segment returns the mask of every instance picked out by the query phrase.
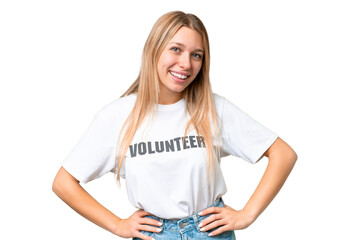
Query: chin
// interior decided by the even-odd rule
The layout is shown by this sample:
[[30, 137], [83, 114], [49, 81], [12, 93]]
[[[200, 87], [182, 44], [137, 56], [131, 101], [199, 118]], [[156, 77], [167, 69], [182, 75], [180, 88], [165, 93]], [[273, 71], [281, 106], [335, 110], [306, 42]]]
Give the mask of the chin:
[[171, 85], [167, 87], [167, 88], [173, 92], [175, 92], [179, 93], [183, 91], [185, 89], [184, 86]]
[[171, 90], [174, 92], [180, 93], [183, 92], [185, 88], [175, 88]]

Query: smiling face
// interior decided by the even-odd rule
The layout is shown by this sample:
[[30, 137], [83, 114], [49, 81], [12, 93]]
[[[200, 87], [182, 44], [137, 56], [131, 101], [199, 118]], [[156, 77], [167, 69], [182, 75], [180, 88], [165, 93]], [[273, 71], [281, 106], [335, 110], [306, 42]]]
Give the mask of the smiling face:
[[202, 64], [202, 60], [204, 53], [201, 35], [198, 32], [187, 27], [181, 27], [171, 39], [161, 54], [158, 62], [157, 69], [160, 81], [159, 83], [160, 87], [159, 104], [171, 104], [181, 100], [181, 92], [195, 79], [201, 68]]

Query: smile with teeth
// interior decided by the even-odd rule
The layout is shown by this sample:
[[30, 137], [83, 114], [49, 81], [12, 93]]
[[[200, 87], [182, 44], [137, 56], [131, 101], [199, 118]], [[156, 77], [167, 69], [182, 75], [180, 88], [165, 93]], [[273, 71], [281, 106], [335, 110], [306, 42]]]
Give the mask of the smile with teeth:
[[169, 71], [171, 75], [172, 75], [179, 78], [184, 80], [185, 79], [189, 77], [189, 75], [183, 75], [175, 72]]

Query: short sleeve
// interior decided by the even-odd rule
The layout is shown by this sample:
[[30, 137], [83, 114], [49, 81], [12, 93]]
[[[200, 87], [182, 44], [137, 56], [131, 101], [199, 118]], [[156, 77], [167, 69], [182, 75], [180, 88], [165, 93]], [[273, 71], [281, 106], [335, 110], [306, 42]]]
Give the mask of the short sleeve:
[[231, 155], [239, 157], [251, 163], [257, 163], [262, 157], [265, 152], [273, 143], [277, 139], [278, 135], [262, 125], [224, 97], [223, 99], [222, 124], [222, 139], [223, 137], [222, 151]]
[[115, 172], [115, 159], [112, 159], [113, 143], [112, 144], [113, 134], [105, 118], [100, 111], [95, 114], [95, 115], [90, 125], [84, 134], [63, 162], [62, 165], [71, 175], [81, 182], [85, 183], [100, 177], [110, 171]]

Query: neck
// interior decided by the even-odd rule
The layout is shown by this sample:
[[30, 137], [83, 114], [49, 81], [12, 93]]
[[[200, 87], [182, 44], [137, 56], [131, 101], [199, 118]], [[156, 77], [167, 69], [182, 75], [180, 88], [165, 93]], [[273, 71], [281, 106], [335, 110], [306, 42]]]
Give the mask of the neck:
[[166, 105], [173, 104], [177, 102], [182, 99], [182, 95], [181, 93], [175, 94], [176, 93], [172, 93], [170, 94], [160, 94], [159, 97], [159, 104], [164, 105]]

